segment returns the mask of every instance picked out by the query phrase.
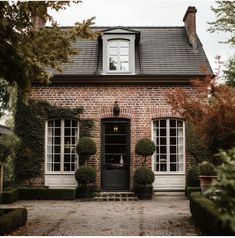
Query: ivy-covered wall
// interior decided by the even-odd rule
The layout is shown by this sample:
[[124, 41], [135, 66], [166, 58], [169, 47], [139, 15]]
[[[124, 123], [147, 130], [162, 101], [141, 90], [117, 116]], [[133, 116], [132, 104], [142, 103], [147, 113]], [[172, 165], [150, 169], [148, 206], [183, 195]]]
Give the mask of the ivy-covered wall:
[[14, 165], [16, 182], [20, 182], [31, 178], [35, 178], [42, 175], [44, 173], [43, 171], [45, 144], [45, 121], [49, 119], [76, 119], [80, 121], [80, 137], [85, 136], [90, 136], [90, 132], [93, 125], [93, 120], [89, 119], [88, 120], [80, 119], [80, 115], [83, 111], [83, 107], [73, 108], [52, 106], [48, 102], [44, 101], [40, 101], [30, 100], [28, 105], [24, 104], [21, 100], [18, 100], [16, 108], [15, 119], [15, 132], [21, 140], [21, 144], [18, 150]]
[[187, 151], [190, 155], [191, 160], [190, 163], [193, 164], [197, 164], [204, 160], [208, 160], [208, 150], [200, 138], [195, 132], [191, 123], [187, 121], [186, 124], [185, 132], [186, 136], [186, 145]]

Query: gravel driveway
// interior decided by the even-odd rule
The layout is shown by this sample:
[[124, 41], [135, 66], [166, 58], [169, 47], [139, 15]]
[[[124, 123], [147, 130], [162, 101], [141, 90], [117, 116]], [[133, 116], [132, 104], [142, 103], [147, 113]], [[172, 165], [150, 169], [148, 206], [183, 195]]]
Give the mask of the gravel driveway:
[[167, 196], [157, 195], [152, 200], [148, 201], [118, 202], [90, 202], [68, 201], [19, 201], [13, 204], [2, 206], [5, 207], [25, 207], [28, 211], [28, 220], [27, 225], [14, 232], [12, 235], [19, 235], [42, 236], [47, 235], [51, 236], [56, 235], [97, 236], [110, 236], [114, 235], [123, 236], [143, 236], [152, 235], [156, 236], [173, 235], [190, 236], [197, 235], [201, 235], [200, 231], [195, 227], [192, 221], [189, 209], [189, 203], [186, 197], [182, 195]]

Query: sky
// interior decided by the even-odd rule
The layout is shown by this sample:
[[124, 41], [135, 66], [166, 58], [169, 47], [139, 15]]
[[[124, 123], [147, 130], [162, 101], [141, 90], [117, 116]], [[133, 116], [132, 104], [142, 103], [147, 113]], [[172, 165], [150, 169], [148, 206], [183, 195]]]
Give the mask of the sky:
[[157, 0], [84, 0], [78, 5], [73, 4], [65, 10], [59, 12], [51, 11], [50, 12], [56, 21], [62, 26], [71, 26], [78, 21], [80, 22], [91, 17], [96, 17], [94, 21], [96, 26], [184, 26], [183, 17], [188, 6], [195, 6], [197, 10], [196, 19], [197, 29], [197, 33], [202, 43], [214, 73], [217, 66], [214, 59], [216, 55], [220, 55], [222, 62], [226, 61], [235, 51], [234, 49], [225, 44], [219, 43], [224, 41], [229, 37], [224, 33], [210, 33], [207, 31], [209, 27], [208, 22], [215, 20], [214, 12], [209, 8], [216, 5], [215, 1], [208, 0], [188, 1], [173, 0], [169, 1], [167, 0], [163, 1]]

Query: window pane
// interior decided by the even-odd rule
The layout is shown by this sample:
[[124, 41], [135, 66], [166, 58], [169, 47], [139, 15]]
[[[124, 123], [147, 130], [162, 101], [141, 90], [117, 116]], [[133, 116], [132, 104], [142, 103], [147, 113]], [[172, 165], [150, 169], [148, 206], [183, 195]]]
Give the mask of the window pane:
[[55, 163], [54, 166], [54, 171], [60, 171], [60, 164], [59, 163]]
[[166, 127], [166, 120], [160, 120], [160, 127]]
[[170, 127], [176, 127], [176, 120], [170, 120]]
[[128, 57], [129, 53], [129, 48], [126, 48], [122, 47], [124, 48], [120, 48], [120, 55], [127, 55]]
[[120, 41], [120, 47], [128, 47], [129, 45], [129, 41]]
[[118, 54], [118, 48], [109, 48], [109, 56], [117, 56]]
[[177, 127], [183, 127], [183, 121], [177, 121]]
[[167, 142], [166, 137], [161, 137], [160, 140], [160, 144], [162, 145], [166, 145], [166, 140]]
[[177, 171], [176, 168], [176, 164], [175, 163], [171, 163], [170, 166], [170, 171]]
[[160, 129], [160, 136], [166, 136], [166, 129]]
[[109, 41], [109, 47], [117, 47], [117, 41]]
[[59, 120], [55, 120], [55, 122], [54, 126], [56, 127], [60, 127], [61, 125], [61, 121]]
[[128, 71], [129, 69], [129, 57], [127, 56], [120, 56], [120, 70], [123, 71]]
[[109, 70], [117, 70], [118, 60], [117, 62], [117, 57], [113, 56], [110, 56], [109, 59]]

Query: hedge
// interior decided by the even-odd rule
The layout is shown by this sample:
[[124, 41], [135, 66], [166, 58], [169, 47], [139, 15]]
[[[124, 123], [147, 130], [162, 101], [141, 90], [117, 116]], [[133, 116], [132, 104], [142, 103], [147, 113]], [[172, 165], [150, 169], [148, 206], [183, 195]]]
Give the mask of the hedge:
[[192, 192], [201, 192], [201, 188], [199, 187], [193, 187], [187, 186], [185, 190], [185, 194], [188, 198], [189, 196]]
[[221, 214], [216, 207], [215, 203], [201, 194], [201, 192], [194, 192], [189, 195], [190, 201], [190, 210], [193, 218], [196, 223], [204, 230], [207, 235], [218, 235], [222, 236], [227, 235], [235, 235], [232, 231], [228, 225], [224, 225], [220, 217], [222, 215]]
[[58, 189], [40, 188], [19, 188], [18, 191], [19, 195], [19, 199], [24, 200], [74, 200], [76, 197], [76, 190], [74, 189]]
[[25, 225], [27, 221], [27, 210], [24, 208], [17, 208], [13, 209], [1, 209], [0, 211], [3, 211], [4, 215], [1, 215], [0, 218], [0, 235], [3, 235], [8, 234], [12, 232], [18, 228]]
[[5, 191], [1, 194], [2, 198], [2, 204], [7, 204], [12, 203], [18, 200], [18, 190], [15, 188], [12, 189], [8, 191]]

